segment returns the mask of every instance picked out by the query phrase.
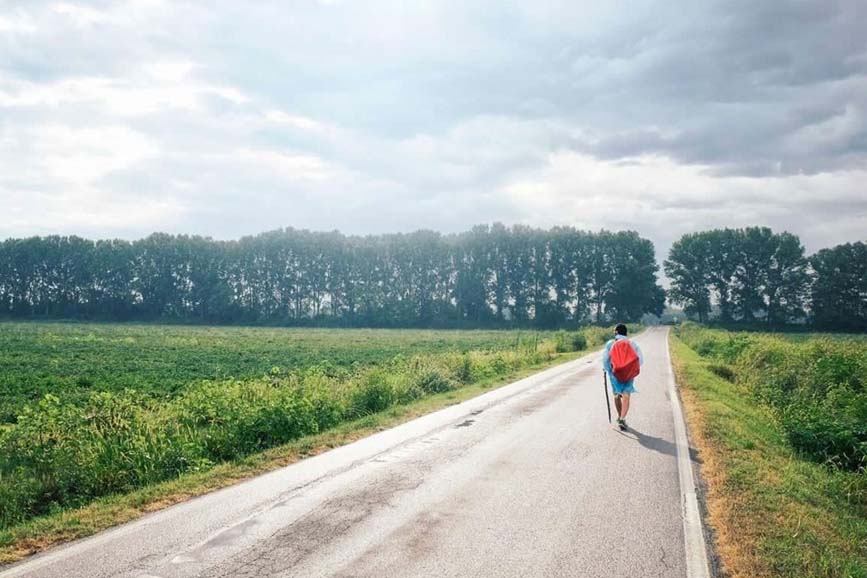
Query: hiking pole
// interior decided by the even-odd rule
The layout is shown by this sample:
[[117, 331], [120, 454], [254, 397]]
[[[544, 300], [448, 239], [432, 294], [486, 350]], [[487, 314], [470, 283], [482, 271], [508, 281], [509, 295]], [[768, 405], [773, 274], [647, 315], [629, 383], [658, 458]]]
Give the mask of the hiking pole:
[[608, 413], [609, 425], [611, 422], [610, 401], [608, 391], [608, 384], [607, 373], [603, 368], [604, 384], [604, 388]]

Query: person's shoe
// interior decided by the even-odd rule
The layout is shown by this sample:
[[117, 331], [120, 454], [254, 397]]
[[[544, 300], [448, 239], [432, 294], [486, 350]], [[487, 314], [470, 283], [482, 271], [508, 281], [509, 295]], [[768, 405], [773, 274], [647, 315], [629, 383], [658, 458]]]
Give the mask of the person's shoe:
[[618, 419], [618, 425], [621, 431], [626, 431], [627, 429], [627, 425], [625, 421], [625, 419]]

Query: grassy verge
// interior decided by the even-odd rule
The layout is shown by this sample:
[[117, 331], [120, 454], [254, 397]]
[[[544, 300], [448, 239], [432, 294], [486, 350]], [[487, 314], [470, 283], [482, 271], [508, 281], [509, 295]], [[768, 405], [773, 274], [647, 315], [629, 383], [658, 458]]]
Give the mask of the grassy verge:
[[356, 440], [450, 405], [455, 404], [549, 367], [586, 355], [588, 351], [558, 354], [551, 359], [507, 374], [485, 379], [444, 392], [432, 395], [348, 422], [336, 426], [323, 433], [307, 436], [265, 451], [217, 465], [205, 471], [186, 473], [177, 478], [127, 493], [103, 497], [83, 507], [61, 511], [34, 519], [0, 531], [0, 564], [8, 564], [57, 544], [86, 536], [196, 496], [201, 495]]
[[713, 360], [704, 359], [676, 337], [672, 337], [672, 357], [692, 437], [701, 455], [703, 477], [707, 484], [707, 498], [710, 522], [716, 533], [717, 547], [726, 575], [733, 578], [752, 577], [800, 577], [867, 578], [867, 484], [864, 473], [847, 472], [801, 458], [792, 448], [773, 411], [767, 406], [758, 402], [748, 389], [713, 372]]

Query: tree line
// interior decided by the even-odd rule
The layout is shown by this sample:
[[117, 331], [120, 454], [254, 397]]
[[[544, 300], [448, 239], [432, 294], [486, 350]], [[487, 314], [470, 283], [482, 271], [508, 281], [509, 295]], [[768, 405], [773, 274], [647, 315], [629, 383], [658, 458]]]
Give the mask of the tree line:
[[798, 236], [786, 232], [776, 233], [765, 227], [749, 227], [740, 229], [719, 229], [687, 234], [674, 243], [664, 264], [664, 270], [672, 284], [667, 296], [672, 303], [684, 306], [684, 311], [704, 322], [712, 318], [725, 324], [734, 324], [779, 326], [792, 323], [811, 323], [818, 329], [841, 331], [867, 331], [867, 244], [860, 242], [844, 244], [822, 250], [808, 258]]
[[229, 241], [186, 235], [153, 234], [139, 241], [89, 240], [74, 236], [53, 236], [12, 239], [0, 243], [0, 315], [15, 318], [45, 317], [114, 320], [173, 320], [194, 322], [401, 327], [532, 326], [545, 328], [614, 320], [638, 321], [645, 313], [660, 314], [666, 297], [656, 278], [657, 267], [652, 243], [633, 232], [588, 232], [560, 226], [549, 230], [496, 224], [477, 226], [465, 233], [445, 235], [433, 231], [367, 236], [348, 236], [340, 233], [282, 229]]

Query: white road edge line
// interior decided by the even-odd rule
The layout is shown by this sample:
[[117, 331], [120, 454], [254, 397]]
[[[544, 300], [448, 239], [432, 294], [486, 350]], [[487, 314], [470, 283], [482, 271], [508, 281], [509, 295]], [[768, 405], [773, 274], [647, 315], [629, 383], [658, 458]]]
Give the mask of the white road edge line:
[[684, 419], [672, 369], [669, 336], [670, 330], [666, 330], [666, 348], [668, 384], [674, 420], [675, 438], [680, 485], [687, 574], [687, 578], [710, 578], [710, 573], [701, 515], [699, 509]]

